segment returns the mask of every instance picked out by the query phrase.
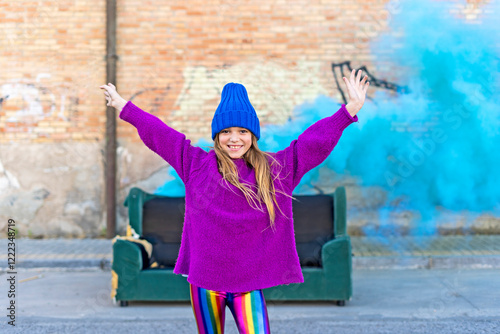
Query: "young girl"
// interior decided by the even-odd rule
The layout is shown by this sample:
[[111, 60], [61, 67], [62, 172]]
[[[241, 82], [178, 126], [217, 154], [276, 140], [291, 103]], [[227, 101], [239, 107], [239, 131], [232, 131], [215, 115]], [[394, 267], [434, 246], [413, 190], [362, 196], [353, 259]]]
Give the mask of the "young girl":
[[308, 128], [286, 148], [276, 153], [262, 152], [257, 143], [260, 137], [260, 122], [243, 85], [231, 82], [224, 86], [219, 105], [215, 112], [211, 125], [214, 148], [208, 152], [192, 145], [185, 135], [168, 126], [157, 117], [142, 110], [131, 102], [123, 99], [111, 83], [101, 86], [108, 104], [118, 110], [120, 118], [136, 127], [140, 137], [147, 147], [158, 154], [175, 169], [185, 185], [185, 216], [180, 248], [177, 261], [173, 272], [187, 277], [190, 289], [191, 302], [199, 333], [224, 333], [226, 304], [230, 309], [240, 333], [270, 333], [267, 309], [262, 290], [273, 286], [304, 282], [295, 244], [292, 211], [292, 193], [305, 173], [322, 163], [332, 151], [347, 126], [358, 121], [357, 114], [364, 102], [369, 83], [366, 76], [361, 80], [361, 70], [356, 74], [353, 69], [349, 79], [343, 77], [350, 101], [331, 116], [321, 119]]

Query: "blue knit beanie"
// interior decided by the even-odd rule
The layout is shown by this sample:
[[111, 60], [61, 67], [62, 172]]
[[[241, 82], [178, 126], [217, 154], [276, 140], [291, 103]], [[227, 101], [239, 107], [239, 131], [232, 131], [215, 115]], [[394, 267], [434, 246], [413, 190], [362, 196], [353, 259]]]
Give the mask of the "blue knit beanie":
[[221, 96], [221, 100], [215, 112], [212, 122], [212, 139], [214, 140], [217, 133], [224, 129], [231, 127], [240, 127], [248, 129], [256, 136], [257, 140], [260, 138], [260, 124], [255, 110], [249, 100], [246, 89], [242, 84], [236, 83], [227, 83], [224, 87]]

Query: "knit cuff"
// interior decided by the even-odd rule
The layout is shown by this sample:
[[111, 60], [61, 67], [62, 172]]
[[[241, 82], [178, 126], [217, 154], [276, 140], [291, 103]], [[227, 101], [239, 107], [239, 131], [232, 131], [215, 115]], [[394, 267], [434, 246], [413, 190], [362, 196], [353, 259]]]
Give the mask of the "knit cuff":
[[121, 111], [119, 115], [120, 119], [121, 119], [131, 124], [137, 128], [146, 122], [147, 122], [148, 117], [153, 116], [145, 111], [138, 107], [130, 101], [128, 101]]
[[342, 104], [342, 108], [344, 111], [344, 112], [347, 116], [352, 122], [358, 122], [358, 117], [356, 114], [354, 117], [352, 116], [351, 115], [346, 108], [346, 105], [344, 104]]
[[333, 114], [330, 118], [333, 123], [333, 126], [337, 129], [341, 131], [342, 131], [346, 128], [351, 124], [358, 121], [358, 118], [356, 114], [353, 118], [351, 115], [350, 115], [346, 108], [344, 104], [342, 104], [338, 111]]
[[120, 119], [127, 121], [130, 117], [132, 107], [133, 103], [131, 101], [127, 101], [126, 105], [122, 108], [122, 110], [119, 115]]

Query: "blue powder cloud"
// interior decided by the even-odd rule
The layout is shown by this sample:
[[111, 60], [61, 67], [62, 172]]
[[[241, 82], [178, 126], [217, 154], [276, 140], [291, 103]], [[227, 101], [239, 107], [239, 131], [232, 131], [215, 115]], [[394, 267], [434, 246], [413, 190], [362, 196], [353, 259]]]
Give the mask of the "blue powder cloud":
[[[452, 4], [443, 3], [441, 8], [436, 6], [436, 1], [400, 1], [400, 14], [392, 16], [391, 31], [403, 31], [403, 38], [397, 40], [391, 33], [385, 34], [372, 43], [372, 52], [376, 55], [389, 48], [395, 51], [381, 56], [405, 69], [401, 78], [407, 82], [412, 93], [392, 100], [375, 95], [377, 111], [383, 106], [385, 114], [396, 115], [392, 120], [408, 123], [410, 128], [424, 127], [425, 131], [408, 132], [402, 137], [392, 131], [383, 135], [392, 137], [397, 146], [387, 150], [378, 145], [378, 157], [386, 156], [392, 160], [392, 166], [388, 166], [387, 170], [396, 182], [391, 188], [391, 196], [407, 195], [410, 199], [408, 207], [421, 213], [421, 219], [413, 225], [413, 234], [435, 234], [440, 217], [437, 208], [441, 207], [455, 212], [468, 211], [468, 224], [482, 212], [498, 213], [500, 200], [499, 173], [497, 168], [500, 158], [495, 149], [500, 143], [499, 131], [500, 117], [498, 88], [499, 59], [496, 38], [498, 31], [493, 21], [493, 15], [484, 18], [482, 24], [472, 24], [449, 14]], [[484, 7], [484, 11], [498, 12], [498, 3]], [[359, 166], [370, 163], [360, 156]], [[366, 173], [359, 171], [362, 178], [366, 179]], [[400, 42], [399, 48], [392, 46]], [[379, 100], [385, 100], [381, 106]], [[365, 121], [372, 123], [372, 119]]]

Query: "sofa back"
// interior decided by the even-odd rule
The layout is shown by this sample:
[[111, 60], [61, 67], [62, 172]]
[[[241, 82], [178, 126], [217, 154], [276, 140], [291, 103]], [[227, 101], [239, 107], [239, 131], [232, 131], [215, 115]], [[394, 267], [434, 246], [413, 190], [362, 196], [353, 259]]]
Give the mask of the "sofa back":
[[[334, 218], [333, 212], [334, 208], [332, 195], [295, 195], [296, 200], [292, 201], [292, 206], [296, 245], [301, 267], [321, 267], [321, 251], [323, 244], [334, 238]], [[171, 197], [157, 196], [145, 202], [143, 206], [142, 231], [142, 237], [153, 244], [153, 257], [160, 266], [174, 267], [180, 247], [185, 208], [185, 197]]]
[[328, 241], [334, 239], [334, 213], [333, 196], [329, 195], [294, 195], [297, 201], [293, 200], [292, 205], [296, 246], [301, 266], [306, 267], [322, 267], [321, 254], [322, 246]]
[[153, 246], [153, 252], [152, 256], [158, 264], [168, 267], [174, 267], [180, 247], [185, 209], [185, 197], [157, 197], [145, 202], [143, 206], [142, 237], [149, 241]]

